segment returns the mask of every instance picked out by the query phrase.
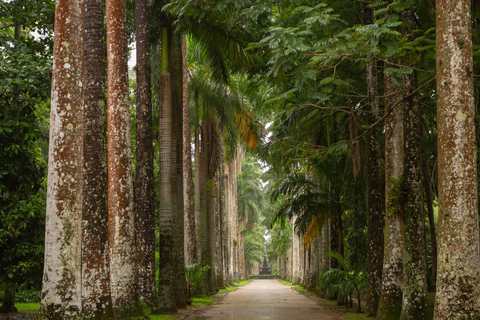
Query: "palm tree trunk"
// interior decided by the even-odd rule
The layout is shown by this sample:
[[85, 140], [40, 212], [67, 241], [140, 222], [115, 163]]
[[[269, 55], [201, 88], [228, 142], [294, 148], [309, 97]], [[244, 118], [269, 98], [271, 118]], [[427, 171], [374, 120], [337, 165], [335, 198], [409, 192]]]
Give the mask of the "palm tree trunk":
[[111, 286], [112, 304], [116, 318], [138, 314], [135, 275], [135, 254], [134, 203], [132, 173], [132, 164], [130, 124], [127, 55], [127, 38], [125, 26], [126, 22], [126, 6], [125, 1], [113, 0], [107, 0], [106, 4], [107, 20], [108, 74], [108, 176], [109, 186], [108, 195], [109, 217], [109, 233]]
[[136, 0], [136, 36], [137, 58], [137, 94], [136, 99], [137, 105], [136, 144], [136, 174], [135, 189], [136, 211], [136, 264], [139, 301], [149, 309], [153, 308], [157, 302], [156, 291], [155, 240], [154, 191], [153, 148], [152, 121], [151, 86], [151, 79], [149, 29], [148, 4], [146, 0]]
[[175, 291], [177, 308], [186, 308], [187, 304], [187, 289], [185, 269], [184, 234], [184, 221], [183, 172], [183, 95], [182, 91], [183, 87], [182, 44], [181, 46], [182, 38], [179, 33], [174, 33], [172, 37], [172, 45], [171, 54], [172, 60], [171, 64], [172, 70], [172, 84], [173, 94], [172, 99], [173, 115], [173, 123], [172, 148], [174, 173], [173, 180], [173, 204], [175, 220], [175, 243], [174, 250], [176, 262], [173, 279]]
[[105, 100], [105, 53], [104, 10], [97, 0], [85, 0], [85, 72], [84, 115], [85, 119], [84, 132], [83, 193], [82, 237], [82, 313], [84, 318], [107, 319], [113, 317], [110, 288], [108, 229], [108, 195], [106, 137], [107, 120]]
[[45, 253], [41, 309], [46, 316], [59, 319], [75, 319], [81, 317], [81, 248], [83, 152], [84, 90], [79, 84], [84, 82], [84, 1], [56, 1], [55, 20], [55, 35], [53, 54], [53, 67], [51, 105], [51, 115], [47, 195], [45, 245]]
[[160, 253], [159, 287], [158, 290], [159, 300], [162, 305], [162, 310], [166, 312], [171, 312], [176, 311], [175, 289], [173, 284], [174, 270], [176, 264], [175, 257], [175, 228], [176, 224], [173, 204], [173, 146], [172, 81], [170, 71], [170, 43], [169, 30], [164, 25], [162, 28], [162, 57], [160, 81], [160, 109], [159, 132], [160, 168], [160, 202], [159, 219], [160, 241], [159, 247]]
[[[368, 314], [372, 315], [376, 315], [381, 292], [381, 283], [383, 264], [383, 224], [381, 166], [380, 145], [380, 127], [370, 128], [367, 144], [368, 161], [367, 172], [367, 197], [368, 249], [367, 253], [368, 273], [368, 282], [366, 302], [366, 309]], [[379, 118], [378, 89], [378, 80], [377, 61], [374, 57], [370, 56], [371, 64], [367, 64], [366, 71], [367, 88], [369, 99], [368, 119], [369, 125], [375, 124]], [[373, 23], [373, 9], [365, 5], [365, 24], [369, 24]]]
[[186, 34], [182, 38], [183, 76], [183, 157], [184, 183], [185, 229], [185, 259], [187, 264], [192, 264], [197, 263], [197, 250], [195, 226], [194, 186], [192, 176], [191, 140], [190, 123], [190, 114], [188, 94], [188, 79], [187, 56]]
[[480, 261], [478, 214], [477, 170], [475, 136], [475, 112], [473, 82], [472, 35], [471, 26], [471, 1], [463, 0], [456, 1], [448, 0], [436, 0], [437, 26], [437, 97], [439, 196], [438, 271], [434, 319], [452, 319], [456, 318], [475, 319], [480, 317], [479, 291]]
[[[394, 193], [400, 194], [400, 185], [404, 170], [403, 139], [404, 135], [403, 122], [403, 108], [398, 106], [385, 118], [385, 159], [386, 193], [385, 243], [382, 282], [382, 292], [380, 298], [377, 314], [377, 319], [399, 319], [402, 305], [403, 271], [403, 248], [404, 244], [403, 233], [403, 223], [400, 202], [391, 200]], [[386, 112], [390, 112], [390, 109], [403, 98], [401, 94], [401, 88], [395, 85], [391, 76], [385, 75], [385, 104]], [[387, 68], [388, 64], [384, 66]]]
[[[419, 319], [427, 317], [427, 282], [426, 251], [425, 238], [424, 231], [425, 225], [420, 155], [420, 113], [419, 104], [413, 96], [409, 96], [404, 103], [404, 122], [405, 134], [404, 141], [405, 145], [404, 150], [404, 190], [405, 194], [403, 215], [404, 225], [404, 278], [403, 299], [401, 319]], [[405, 95], [409, 95], [417, 88], [416, 73], [404, 76]]]

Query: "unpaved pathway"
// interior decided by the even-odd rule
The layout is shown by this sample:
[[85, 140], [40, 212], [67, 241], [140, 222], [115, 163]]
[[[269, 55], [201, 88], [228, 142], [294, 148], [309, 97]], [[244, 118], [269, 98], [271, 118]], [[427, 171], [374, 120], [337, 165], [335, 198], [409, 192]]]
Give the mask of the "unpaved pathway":
[[336, 320], [340, 318], [325, 306], [320, 305], [277, 280], [263, 280], [258, 279], [253, 281], [246, 285], [238, 288], [224, 297], [223, 299], [212, 304], [198, 312], [187, 316], [186, 319], [191, 320], [247, 320], [260, 319], [289, 320], [308, 320], [312, 319], [329, 320]]

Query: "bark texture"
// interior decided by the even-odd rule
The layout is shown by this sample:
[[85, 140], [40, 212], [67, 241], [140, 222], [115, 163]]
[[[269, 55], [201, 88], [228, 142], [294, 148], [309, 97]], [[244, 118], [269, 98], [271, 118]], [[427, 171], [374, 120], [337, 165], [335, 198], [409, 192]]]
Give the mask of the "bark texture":
[[[383, 227], [381, 165], [380, 126], [371, 128], [367, 138], [367, 155], [368, 159], [367, 172], [367, 212], [368, 248], [367, 254], [368, 272], [368, 283], [366, 301], [366, 310], [369, 315], [376, 315], [381, 292], [381, 286], [383, 263]], [[368, 121], [369, 125], [375, 124], [379, 119], [378, 86], [378, 81], [377, 60], [373, 57], [369, 57], [371, 62], [366, 68], [366, 77], [369, 100]], [[373, 23], [373, 9], [365, 7], [365, 23], [369, 24]]]
[[188, 90], [187, 42], [186, 39], [186, 35], [182, 35], [182, 41], [183, 83], [183, 167], [184, 173], [183, 177], [184, 189], [184, 203], [185, 211], [184, 215], [185, 225], [185, 260], [187, 264], [192, 264], [197, 263], [197, 250], [195, 226], [194, 186], [193, 184], [192, 169], [191, 135], [190, 128], [190, 114]]
[[84, 114], [83, 96], [84, 92], [83, 80], [84, 70], [84, 1], [55, 0], [55, 21], [51, 102], [48, 172], [45, 245], [45, 253], [41, 308], [43, 313], [48, 317], [62, 319], [75, 319], [81, 317], [81, 242], [83, 166], [83, 136]]
[[432, 264], [432, 282], [434, 287], [436, 287], [437, 269], [437, 250], [436, 227], [434, 217], [433, 200], [433, 196], [430, 178], [428, 162], [425, 158], [422, 162], [422, 167], [423, 181], [425, 192], [425, 200], [427, 208], [429, 225], [430, 229], [431, 246]]
[[160, 253], [159, 288], [158, 291], [160, 302], [164, 311], [171, 312], [177, 310], [173, 284], [174, 268], [176, 264], [174, 251], [176, 226], [176, 219], [173, 206], [173, 173], [174, 167], [172, 162], [173, 158], [173, 142], [172, 137], [173, 133], [172, 112], [172, 82], [171, 75], [169, 71], [170, 67], [169, 59], [170, 55], [169, 38], [169, 33], [167, 27], [162, 27], [162, 69], [160, 77], [160, 111], [159, 134], [160, 166], [160, 208], [159, 215], [160, 245], [159, 243]]
[[155, 265], [155, 238], [154, 191], [153, 146], [152, 123], [150, 47], [149, 38], [149, 27], [148, 4], [147, 0], [136, 0], [136, 37], [137, 71], [136, 120], [136, 177], [135, 186], [136, 218], [135, 222], [136, 272], [139, 299], [142, 304], [150, 309], [156, 305]]
[[127, 55], [126, 16], [126, 8], [125, 1], [119, 0], [106, 0], [107, 25], [108, 97], [108, 195], [109, 217], [109, 232], [111, 287], [112, 301], [115, 317], [124, 317], [136, 314], [138, 310], [135, 278], [135, 237], [132, 168], [131, 158], [132, 160], [130, 125]]
[[[386, 112], [390, 112], [385, 121], [385, 149], [386, 205], [384, 254], [382, 278], [382, 288], [377, 315], [377, 319], [394, 320], [399, 319], [401, 311], [402, 301], [403, 279], [403, 248], [404, 244], [403, 229], [403, 222], [401, 214], [401, 206], [398, 199], [394, 200], [401, 192], [401, 182], [404, 171], [403, 160], [404, 162], [403, 141], [403, 108], [397, 104], [402, 98], [401, 89], [395, 84], [391, 76], [385, 75], [385, 104]], [[396, 105], [397, 105], [393, 110], [389, 110]]]
[[434, 319], [476, 319], [480, 317], [479, 293], [480, 259], [478, 220], [477, 175], [475, 137], [473, 79], [472, 39], [471, 28], [471, 1], [463, 0], [436, 0], [437, 24], [437, 54], [436, 58], [437, 74], [437, 98], [439, 195], [438, 267], [437, 286]]
[[172, 72], [172, 125], [173, 132], [172, 139], [173, 156], [172, 160], [173, 166], [173, 204], [175, 219], [175, 238], [174, 251], [176, 264], [174, 270], [173, 280], [175, 292], [177, 309], [186, 308], [187, 304], [187, 287], [185, 269], [184, 238], [184, 221], [183, 170], [183, 96], [182, 92], [183, 86], [182, 49], [181, 45], [182, 39], [180, 33], [174, 33], [172, 36], [171, 62]]
[[107, 120], [105, 98], [105, 72], [106, 68], [105, 57], [104, 9], [97, 0], [85, 0], [85, 77], [84, 114], [85, 120], [83, 178], [82, 255], [82, 313], [84, 318], [99, 319], [109, 319], [113, 317], [110, 290], [109, 252], [108, 236], [108, 194], [106, 136]]
[[417, 88], [416, 74], [414, 74], [404, 76], [404, 93], [405, 97], [404, 102], [404, 183], [403, 187], [404, 199], [403, 209], [404, 231], [404, 283], [401, 319], [423, 319], [427, 317], [427, 284], [426, 249], [424, 229], [425, 225], [421, 167], [420, 156], [420, 107], [415, 97], [411, 94]]

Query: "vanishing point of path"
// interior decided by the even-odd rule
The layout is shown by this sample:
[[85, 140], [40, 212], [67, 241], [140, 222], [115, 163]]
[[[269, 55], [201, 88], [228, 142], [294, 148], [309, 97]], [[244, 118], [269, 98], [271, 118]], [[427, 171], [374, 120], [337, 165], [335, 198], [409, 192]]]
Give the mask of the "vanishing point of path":
[[260, 280], [252, 280], [250, 283], [233, 291], [228, 294], [221, 300], [214, 303], [194, 314], [189, 315], [186, 319], [193, 320], [248, 320], [253, 319], [294, 320], [308, 320], [312, 319], [329, 320], [336, 320], [340, 318], [326, 307], [318, 304], [314, 301], [285, 285], [278, 280]]

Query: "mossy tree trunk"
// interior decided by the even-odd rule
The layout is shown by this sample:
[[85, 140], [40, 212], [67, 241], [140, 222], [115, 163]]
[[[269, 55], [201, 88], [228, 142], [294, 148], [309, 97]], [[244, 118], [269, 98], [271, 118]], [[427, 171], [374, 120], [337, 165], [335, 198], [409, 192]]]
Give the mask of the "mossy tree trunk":
[[478, 215], [477, 171], [475, 137], [475, 112], [473, 88], [473, 72], [471, 18], [471, 1], [463, 0], [436, 0], [437, 26], [437, 54], [436, 58], [437, 74], [437, 99], [439, 202], [438, 261], [437, 290], [435, 304], [434, 319], [476, 319], [480, 317], [479, 284], [480, 271]]
[[151, 76], [149, 30], [148, 1], [144, 0], [136, 0], [136, 39], [137, 69], [136, 121], [136, 174], [135, 189], [136, 211], [136, 238], [135, 242], [136, 252], [136, 266], [139, 301], [150, 310], [157, 304], [156, 290], [155, 241], [154, 188], [152, 117], [151, 88]]
[[[384, 246], [383, 245], [383, 217], [381, 160], [380, 135], [381, 129], [378, 125], [370, 130], [367, 139], [367, 155], [368, 159], [367, 174], [367, 219], [368, 241], [367, 261], [368, 267], [368, 283], [366, 301], [366, 312], [371, 315], [376, 315], [378, 307], [381, 291]], [[369, 56], [371, 63], [366, 66], [366, 71], [367, 89], [369, 98], [368, 121], [369, 125], [375, 125], [379, 119], [378, 82], [377, 59], [372, 56]], [[373, 9], [365, 5], [365, 24], [369, 24], [373, 23]]]
[[427, 279], [426, 252], [425, 235], [424, 231], [425, 225], [421, 166], [420, 157], [420, 109], [417, 99], [411, 94], [417, 88], [416, 74], [404, 76], [404, 85], [406, 98], [404, 102], [404, 181], [403, 189], [404, 195], [403, 213], [404, 227], [404, 278], [403, 299], [401, 319], [425, 319], [427, 315]]
[[109, 319], [113, 317], [110, 289], [110, 277], [108, 231], [108, 194], [106, 136], [107, 120], [105, 98], [105, 52], [104, 9], [97, 0], [85, 0], [85, 72], [84, 115], [85, 119], [84, 130], [83, 196], [82, 237], [82, 313], [84, 318]]
[[[384, 253], [382, 279], [382, 289], [377, 314], [377, 318], [383, 320], [397, 320], [400, 316], [402, 304], [403, 274], [403, 249], [404, 245], [402, 211], [398, 198], [393, 198], [400, 195], [400, 186], [404, 171], [404, 154], [403, 150], [404, 146], [403, 109], [399, 104], [403, 98], [401, 92], [401, 88], [394, 83], [391, 75], [385, 75], [385, 104], [386, 112], [390, 112], [385, 121], [385, 144], [386, 210], [385, 224]], [[385, 68], [390, 67], [386, 63]]]
[[45, 231], [45, 255], [41, 306], [42, 312], [48, 317], [60, 319], [76, 319], [81, 317], [81, 248], [83, 165], [84, 104], [83, 100], [84, 90], [84, 0], [73, 1], [55, 0], [55, 35], [53, 53], [53, 67], [51, 101], [47, 197]]
[[122, 0], [107, 0], [106, 4], [107, 22], [108, 100], [108, 189], [110, 262], [112, 303], [115, 316], [119, 317], [132, 316], [138, 314], [138, 299], [136, 291], [135, 252], [134, 202], [133, 188], [131, 139], [130, 122], [127, 53], [126, 14], [126, 3]]

